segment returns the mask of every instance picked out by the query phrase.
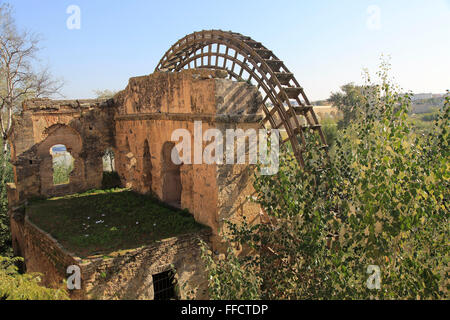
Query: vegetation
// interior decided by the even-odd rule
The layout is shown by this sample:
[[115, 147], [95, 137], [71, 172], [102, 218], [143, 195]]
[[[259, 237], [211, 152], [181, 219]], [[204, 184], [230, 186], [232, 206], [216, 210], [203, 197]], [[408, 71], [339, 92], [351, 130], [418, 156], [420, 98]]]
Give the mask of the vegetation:
[[[2, 146], [3, 158], [8, 151], [6, 140], [12, 126], [12, 114], [20, 110], [22, 101], [28, 98], [50, 96], [58, 93], [62, 86], [62, 82], [58, 80], [54, 80], [47, 67], [37, 71], [33, 67], [38, 61], [37, 57], [39, 40], [38, 36], [26, 31], [19, 31], [14, 20], [11, 7], [4, 3], [0, 5], [0, 114], [0, 133], [2, 137]], [[2, 183], [5, 181], [3, 176], [0, 178]]]
[[321, 120], [320, 124], [322, 125], [322, 129], [325, 136], [325, 138], [329, 147], [333, 149], [338, 133], [338, 125], [336, 121], [334, 119], [330, 118], [326, 118]]
[[0, 257], [0, 300], [65, 300], [69, 299], [68, 296], [67, 291], [62, 288], [58, 289], [51, 289], [40, 286], [40, 274], [36, 273], [31, 273], [23, 274], [19, 273], [16, 264], [22, 260], [22, 258], [8, 258]]
[[58, 185], [67, 184], [70, 182], [70, 174], [73, 170], [74, 166], [73, 161], [68, 165], [64, 163], [54, 163], [53, 168], [53, 181], [54, 185]]
[[419, 99], [415, 99], [412, 101], [411, 112], [417, 114], [421, 114], [428, 113], [442, 109], [443, 106], [445, 102], [445, 98], [443, 97], [434, 97], [436, 98]]
[[120, 178], [118, 174], [115, 170], [115, 156], [114, 152], [112, 148], [107, 148], [103, 157], [103, 170], [102, 189], [109, 189], [118, 188], [121, 186], [121, 182]]
[[[226, 255], [217, 258], [204, 244], [203, 257], [209, 274], [210, 296], [217, 299], [448, 299], [449, 281], [449, 156], [449, 98], [436, 98], [411, 101], [409, 94], [403, 94], [387, 77], [388, 66], [384, 63], [379, 73], [380, 83], [373, 83], [369, 76], [365, 85], [359, 86], [352, 83], [342, 86], [342, 92], [333, 93], [329, 101], [345, 115], [337, 125], [331, 121], [323, 122], [325, 135], [331, 147], [329, 163], [311, 135], [307, 135], [306, 169], [301, 171], [292, 155], [285, 150], [278, 176], [256, 177], [257, 201], [268, 215], [261, 223], [236, 225], [229, 223], [227, 237], [231, 245]], [[91, 191], [81, 194], [46, 200], [36, 200], [31, 205], [30, 219], [55, 237], [68, 249], [84, 256], [139, 246], [173, 236], [200, 230], [205, 227], [196, 223], [189, 213], [170, 208], [149, 197], [121, 189]], [[6, 183], [12, 181], [12, 173], [6, 141], [11, 129], [13, 113], [19, 111], [23, 99], [53, 95], [59, 91], [62, 83], [54, 80], [47, 69], [34, 70], [39, 41], [35, 35], [17, 30], [9, 5], [0, 4], [0, 139], [2, 148], [0, 154], [0, 299], [68, 299], [65, 290], [41, 288], [39, 274], [21, 274], [17, 266], [21, 259], [12, 257], [7, 205]], [[373, 290], [367, 286], [369, 266], [378, 266], [381, 271], [381, 289]], [[56, 165], [54, 184], [66, 183], [73, 167]], [[102, 187], [111, 188], [117, 186], [118, 177], [116, 172], [105, 172]], [[235, 244], [259, 254], [240, 256], [231, 249]], [[95, 92], [99, 98], [110, 98], [116, 93], [105, 90]], [[113, 150], [106, 153], [113, 171]]]
[[[217, 299], [449, 299], [449, 223], [448, 219], [449, 179], [449, 123], [450, 103], [449, 99], [431, 131], [426, 134], [417, 134], [408, 120], [410, 101], [388, 78], [389, 64], [383, 63], [379, 73], [380, 83], [376, 84], [368, 78], [357, 109], [352, 111], [355, 119], [339, 132], [328, 163], [317, 147], [315, 138], [308, 139], [309, 144], [305, 171], [300, 169], [290, 153], [284, 155], [278, 175], [256, 177], [257, 202], [263, 207], [268, 217], [262, 223], [237, 225], [228, 222], [229, 232], [225, 235], [232, 244], [251, 249], [258, 254], [242, 257], [230, 250], [225, 258], [217, 259], [205, 247], [203, 255], [209, 274], [210, 296]], [[371, 272], [369, 266], [379, 266], [381, 285], [379, 290], [371, 290], [367, 284]]]
[[368, 96], [376, 89], [368, 86], [358, 86], [353, 83], [349, 83], [341, 87], [342, 92], [338, 92], [332, 93], [328, 101], [331, 102], [333, 107], [336, 107], [343, 115], [343, 119], [340, 120], [338, 124], [340, 128], [347, 126], [364, 112], [366, 108], [362, 107], [368, 104]]
[[113, 149], [111, 148], [107, 148], [103, 157], [103, 170], [106, 171], [115, 171], [115, 167], [114, 163], [115, 159], [115, 155]]
[[113, 91], [106, 89], [104, 90], [95, 90], [94, 93], [95, 94], [97, 99], [110, 99], [114, 97], [117, 93], [117, 91]]
[[66, 297], [63, 291], [47, 289], [39, 286], [39, 276], [35, 274], [19, 274], [16, 265], [18, 258], [11, 259], [6, 257], [12, 256], [11, 237], [9, 228], [6, 184], [12, 181], [12, 169], [9, 161], [10, 153], [7, 142], [7, 138], [11, 130], [13, 114], [20, 110], [22, 101], [28, 98], [47, 96], [58, 93], [62, 85], [62, 81], [54, 80], [46, 67], [36, 71], [33, 66], [38, 60], [36, 55], [39, 50], [38, 46], [39, 42], [37, 35], [24, 31], [19, 31], [16, 27], [11, 8], [8, 4], [1, 3], [0, 8], [0, 134], [1, 147], [0, 158], [0, 300], [5, 299], [62, 299]]
[[9, 161], [9, 151], [5, 154], [1, 153], [0, 156], [0, 166], [1, 174], [4, 178], [3, 183], [0, 183], [0, 256], [12, 256], [11, 237], [9, 225], [8, 206], [7, 192], [6, 187], [6, 183], [13, 181], [13, 174], [11, 165]]
[[166, 238], [198, 231], [205, 227], [196, 222], [190, 213], [171, 208], [148, 196], [138, 194], [125, 189], [114, 189], [110, 190], [95, 190], [79, 194], [43, 200], [33, 201], [27, 212], [31, 221], [57, 239], [67, 249], [78, 254], [83, 257], [94, 254], [107, 253], [118, 250], [134, 248]]
[[39, 62], [37, 55], [39, 51], [39, 37], [35, 34], [26, 31], [22, 31], [17, 28], [12, 12], [12, 7], [5, 3], [0, 3], [0, 10], [0, 131], [1, 152], [0, 159], [0, 255], [11, 255], [7, 210], [6, 182], [12, 182], [12, 170], [9, 162], [10, 154], [8, 147], [7, 140], [12, 124], [12, 117], [14, 113], [20, 111], [22, 102], [27, 98], [50, 96], [58, 93], [62, 86], [62, 81], [53, 78], [48, 68], [34, 68]]

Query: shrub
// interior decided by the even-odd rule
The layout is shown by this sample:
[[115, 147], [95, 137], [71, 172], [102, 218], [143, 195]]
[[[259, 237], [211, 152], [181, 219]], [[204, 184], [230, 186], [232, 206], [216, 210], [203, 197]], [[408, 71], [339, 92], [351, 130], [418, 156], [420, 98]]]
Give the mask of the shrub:
[[66, 184], [70, 182], [70, 174], [73, 170], [74, 169], [73, 162], [69, 165], [67, 165], [63, 163], [55, 163], [53, 167], [53, 181], [54, 185], [57, 185]]
[[[229, 242], [253, 249], [255, 254], [241, 258], [230, 251], [221, 263], [211, 255], [205, 259], [210, 275], [210, 294], [213, 299], [235, 299], [248, 298], [243, 291], [236, 290], [237, 285], [245, 283], [248, 291], [260, 293], [251, 299], [448, 299], [449, 252], [448, 248], [449, 230], [448, 212], [450, 155], [449, 150], [448, 120], [450, 103], [449, 99], [429, 135], [416, 135], [407, 119], [410, 103], [409, 96], [402, 94], [388, 79], [389, 65], [383, 64], [379, 75], [381, 84], [373, 84], [369, 78], [362, 113], [355, 115], [355, 121], [339, 132], [334, 152], [329, 163], [319, 150], [315, 137], [307, 136], [308, 144], [305, 169], [300, 169], [291, 153], [287, 152], [283, 155], [278, 176], [256, 176], [255, 188], [258, 194], [257, 201], [268, 215], [267, 221], [256, 224], [243, 223], [239, 225], [228, 223], [230, 231], [225, 235]], [[373, 290], [368, 287], [370, 267], [374, 265], [380, 268], [381, 286], [379, 290]], [[239, 266], [241, 272], [232, 272]]]
[[69, 300], [67, 292], [63, 289], [52, 289], [43, 287], [39, 285], [40, 281], [40, 276], [38, 273], [20, 274], [16, 265], [23, 258], [6, 258], [0, 256], [0, 300]]

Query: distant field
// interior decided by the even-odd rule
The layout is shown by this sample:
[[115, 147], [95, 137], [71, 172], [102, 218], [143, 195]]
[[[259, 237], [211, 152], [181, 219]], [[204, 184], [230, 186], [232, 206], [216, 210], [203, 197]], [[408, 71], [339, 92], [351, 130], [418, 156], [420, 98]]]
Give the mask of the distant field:
[[[411, 113], [421, 114], [424, 113], [430, 113], [437, 110], [441, 109], [444, 105], [445, 101], [445, 94], [417, 94], [412, 97], [411, 102]], [[316, 113], [322, 109], [322, 112], [329, 112], [327, 113], [335, 112], [334, 108], [331, 106], [329, 101], [325, 100], [316, 101], [312, 102], [312, 104]]]
[[417, 99], [412, 101], [411, 110], [411, 112], [416, 114], [429, 113], [443, 108], [445, 102], [445, 98], [443, 97], [438, 97], [434, 98], [422, 99]]

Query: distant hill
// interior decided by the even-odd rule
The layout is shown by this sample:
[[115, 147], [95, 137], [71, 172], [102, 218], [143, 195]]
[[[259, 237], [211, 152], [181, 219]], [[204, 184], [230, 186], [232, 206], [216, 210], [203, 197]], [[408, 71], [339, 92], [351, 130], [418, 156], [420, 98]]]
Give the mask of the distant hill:
[[326, 119], [330, 119], [339, 120], [342, 116], [342, 114], [337, 108], [330, 105], [316, 105], [314, 108], [315, 114], [319, 117], [320, 121], [322, 121]]
[[444, 106], [445, 98], [445, 94], [433, 94], [416, 94], [411, 98], [412, 104], [411, 112], [416, 114], [427, 113], [440, 109]]
[[328, 105], [331, 103], [327, 100], [317, 100], [319, 101], [315, 101], [311, 102], [311, 105], [316, 106], [323, 106]]
[[425, 93], [421, 93], [417, 94], [414, 94], [412, 98], [412, 101], [419, 100], [424, 100], [436, 98], [444, 98], [445, 96], [445, 94], [441, 94]]

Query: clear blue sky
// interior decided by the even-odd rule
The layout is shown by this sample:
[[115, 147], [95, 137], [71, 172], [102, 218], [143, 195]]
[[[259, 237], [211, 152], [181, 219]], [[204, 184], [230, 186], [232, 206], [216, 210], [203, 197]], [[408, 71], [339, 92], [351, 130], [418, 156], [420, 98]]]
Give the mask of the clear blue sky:
[[[66, 84], [62, 93], [68, 98], [92, 98], [94, 89], [119, 90], [125, 88], [130, 77], [151, 73], [166, 50], [180, 38], [189, 33], [205, 29], [232, 30], [250, 36], [263, 43], [277, 54], [294, 73], [312, 100], [327, 98], [331, 92], [348, 82], [361, 82], [361, 71], [364, 66], [375, 72], [381, 54], [390, 54], [392, 58], [393, 74], [400, 85], [407, 91], [441, 93], [450, 88], [450, 0], [395, 0], [377, 1], [353, 0], [305, 1], [225, 0], [221, 1], [209, 0], [160, 1], [152, 0], [11, 0], [18, 26], [41, 34], [43, 50], [39, 53], [43, 63], [49, 65], [54, 75], [65, 78]], [[81, 30], [69, 30], [66, 26], [67, 15], [66, 10], [69, 5], [78, 5], [81, 10]], [[379, 8], [379, 18], [367, 9], [373, 5]]]

